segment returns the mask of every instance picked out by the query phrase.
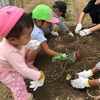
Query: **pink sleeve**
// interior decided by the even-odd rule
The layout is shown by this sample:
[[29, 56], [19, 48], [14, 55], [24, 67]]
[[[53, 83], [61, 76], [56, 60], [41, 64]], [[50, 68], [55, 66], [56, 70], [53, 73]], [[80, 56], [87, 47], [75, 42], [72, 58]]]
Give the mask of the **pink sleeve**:
[[21, 74], [23, 76], [32, 80], [38, 80], [39, 79], [41, 75], [40, 71], [35, 71], [37, 70], [32, 69], [27, 66], [23, 57], [20, 53], [14, 52], [10, 52], [7, 57], [7, 58], [9, 62], [17, 72]]

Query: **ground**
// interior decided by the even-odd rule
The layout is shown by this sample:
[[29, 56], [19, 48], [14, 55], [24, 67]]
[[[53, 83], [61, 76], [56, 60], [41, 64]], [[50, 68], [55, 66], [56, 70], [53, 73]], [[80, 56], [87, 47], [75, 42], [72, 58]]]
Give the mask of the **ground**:
[[[94, 100], [94, 99], [87, 95], [87, 90], [89, 90], [89, 93], [96, 96], [100, 94], [100, 91], [99, 86], [95, 87], [87, 88], [83, 90], [78, 90], [71, 87], [70, 82], [71, 81], [66, 80], [66, 75], [69, 74], [73, 76], [74, 79], [75, 73], [76, 73], [80, 71], [87, 70], [90, 68], [91, 68], [99, 61], [100, 57], [100, 44], [99, 46], [100, 40], [100, 31], [99, 31], [92, 33], [88, 36], [84, 37], [80, 37], [77, 35], [75, 35], [75, 38], [68, 37], [67, 35], [61, 34], [60, 33], [59, 37], [55, 37], [50, 35], [48, 35], [48, 43], [51, 48], [56, 51], [60, 52], [64, 52], [66, 51], [66, 47], [70, 52], [79, 51], [80, 51], [80, 58], [78, 59], [74, 62], [69, 63], [65, 66], [63, 66], [63, 71], [62, 68], [59, 62], [53, 63], [52, 64], [51, 57], [47, 55], [42, 51], [39, 53], [36, 59], [35, 64], [39, 69], [44, 71], [46, 77], [44, 85], [45, 86], [38, 88], [34, 93], [31, 88], [30, 90], [28, 87], [28, 91], [33, 93], [36, 100]], [[70, 0], [70, 4], [68, 5], [68, 9], [70, 9], [70, 14], [72, 15], [68, 18], [67, 19], [67, 23], [68, 25], [74, 34], [75, 27], [77, 24], [77, 20], [78, 22], [79, 15], [82, 10], [87, 3], [89, 1], [83, 0]], [[13, 100], [12, 95], [12, 94], [10, 91], [4, 84], [0, 83], [0, 100]], [[92, 25], [91, 20], [88, 15], [85, 19], [84, 21], [83, 28], [87, 28], [88, 26]], [[38, 3], [34, 4], [32, 0], [31, 3], [26, 6], [27, 8], [26, 10], [27, 12], [38, 4], [39, 4], [39, 1], [40, 0], [36, 0], [38, 1]], [[95, 76], [94, 74], [93, 80], [95, 78], [99, 78], [100, 74], [98, 72]], [[89, 57], [91, 57], [94, 59], [85, 60]], [[27, 85], [29, 85], [29, 80], [26, 80]], [[61, 75], [58, 74], [61, 73]], [[51, 4], [50, 2], [49, 4]], [[99, 98], [98, 100], [100, 100]], [[35, 5], [32, 5], [33, 4]]]

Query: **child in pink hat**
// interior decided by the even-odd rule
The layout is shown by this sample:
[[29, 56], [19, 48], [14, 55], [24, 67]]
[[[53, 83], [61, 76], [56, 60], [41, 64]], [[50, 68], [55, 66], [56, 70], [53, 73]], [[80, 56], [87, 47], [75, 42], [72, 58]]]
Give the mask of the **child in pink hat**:
[[[24, 45], [28, 44], [30, 40], [30, 35], [33, 29], [33, 22], [31, 16], [31, 14], [26, 14], [22, 8], [20, 8], [13, 6], [7, 6], [5, 7], [0, 9], [0, 36], [4, 37], [3, 38], [2, 42], [0, 42], [0, 81], [4, 83], [6, 86], [10, 88], [14, 96], [14, 100], [33, 100], [32, 94], [28, 93], [27, 88], [26, 90], [26, 85], [23, 78], [24, 77], [28, 78], [35, 81], [35, 82], [39, 84], [40, 87], [39, 81], [40, 82], [41, 82], [43, 86], [44, 79], [44, 75], [42, 71], [40, 71], [33, 66], [28, 66], [25, 62], [24, 56], [25, 52], [25, 48]], [[33, 88], [37, 88], [37, 85], [36, 87]]]

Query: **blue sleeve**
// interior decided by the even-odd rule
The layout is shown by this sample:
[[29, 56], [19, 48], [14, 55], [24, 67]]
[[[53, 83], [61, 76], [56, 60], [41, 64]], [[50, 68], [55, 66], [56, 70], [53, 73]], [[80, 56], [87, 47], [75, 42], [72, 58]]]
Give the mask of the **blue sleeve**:
[[[59, 18], [59, 22], [57, 23], [56, 23], [63, 31], [64, 32], [68, 31], [69, 29]], [[53, 16], [57, 18], [59, 17], [53, 12]]]
[[38, 33], [36, 37], [36, 41], [37, 40], [41, 43], [48, 40], [46, 38], [42, 33]]

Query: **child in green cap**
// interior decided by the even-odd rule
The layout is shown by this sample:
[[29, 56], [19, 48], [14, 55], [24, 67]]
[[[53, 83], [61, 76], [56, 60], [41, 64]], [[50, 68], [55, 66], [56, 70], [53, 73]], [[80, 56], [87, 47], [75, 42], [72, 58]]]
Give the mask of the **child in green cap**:
[[[32, 64], [34, 59], [35, 59], [35, 58], [37, 54], [40, 50], [42, 48], [45, 52], [46, 53], [49, 55], [54, 56], [58, 55], [58, 52], [55, 51], [49, 48], [49, 46], [48, 46], [46, 37], [44, 35], [44, 31], [43, 33], [42, 29], [45, 29], [49, 27], [51, 23], [58, 23], [59, 21], [59, 19], [54, 17], [53, 18], [53, 13], [51, 8], [45, 5], [38, 5], [32, 12], [32, 16], [34, 24], [34, 28], [31, 34], [32, 41], [33, 40], [38, 40], [40, 43], [40, 47], [36, 50], [27, 50], [26, 55], [27, 60], [31, 63], [29, 64]], [[65, 57], [65, 54], [62, 54], [62, 56], [64, 55]]]

